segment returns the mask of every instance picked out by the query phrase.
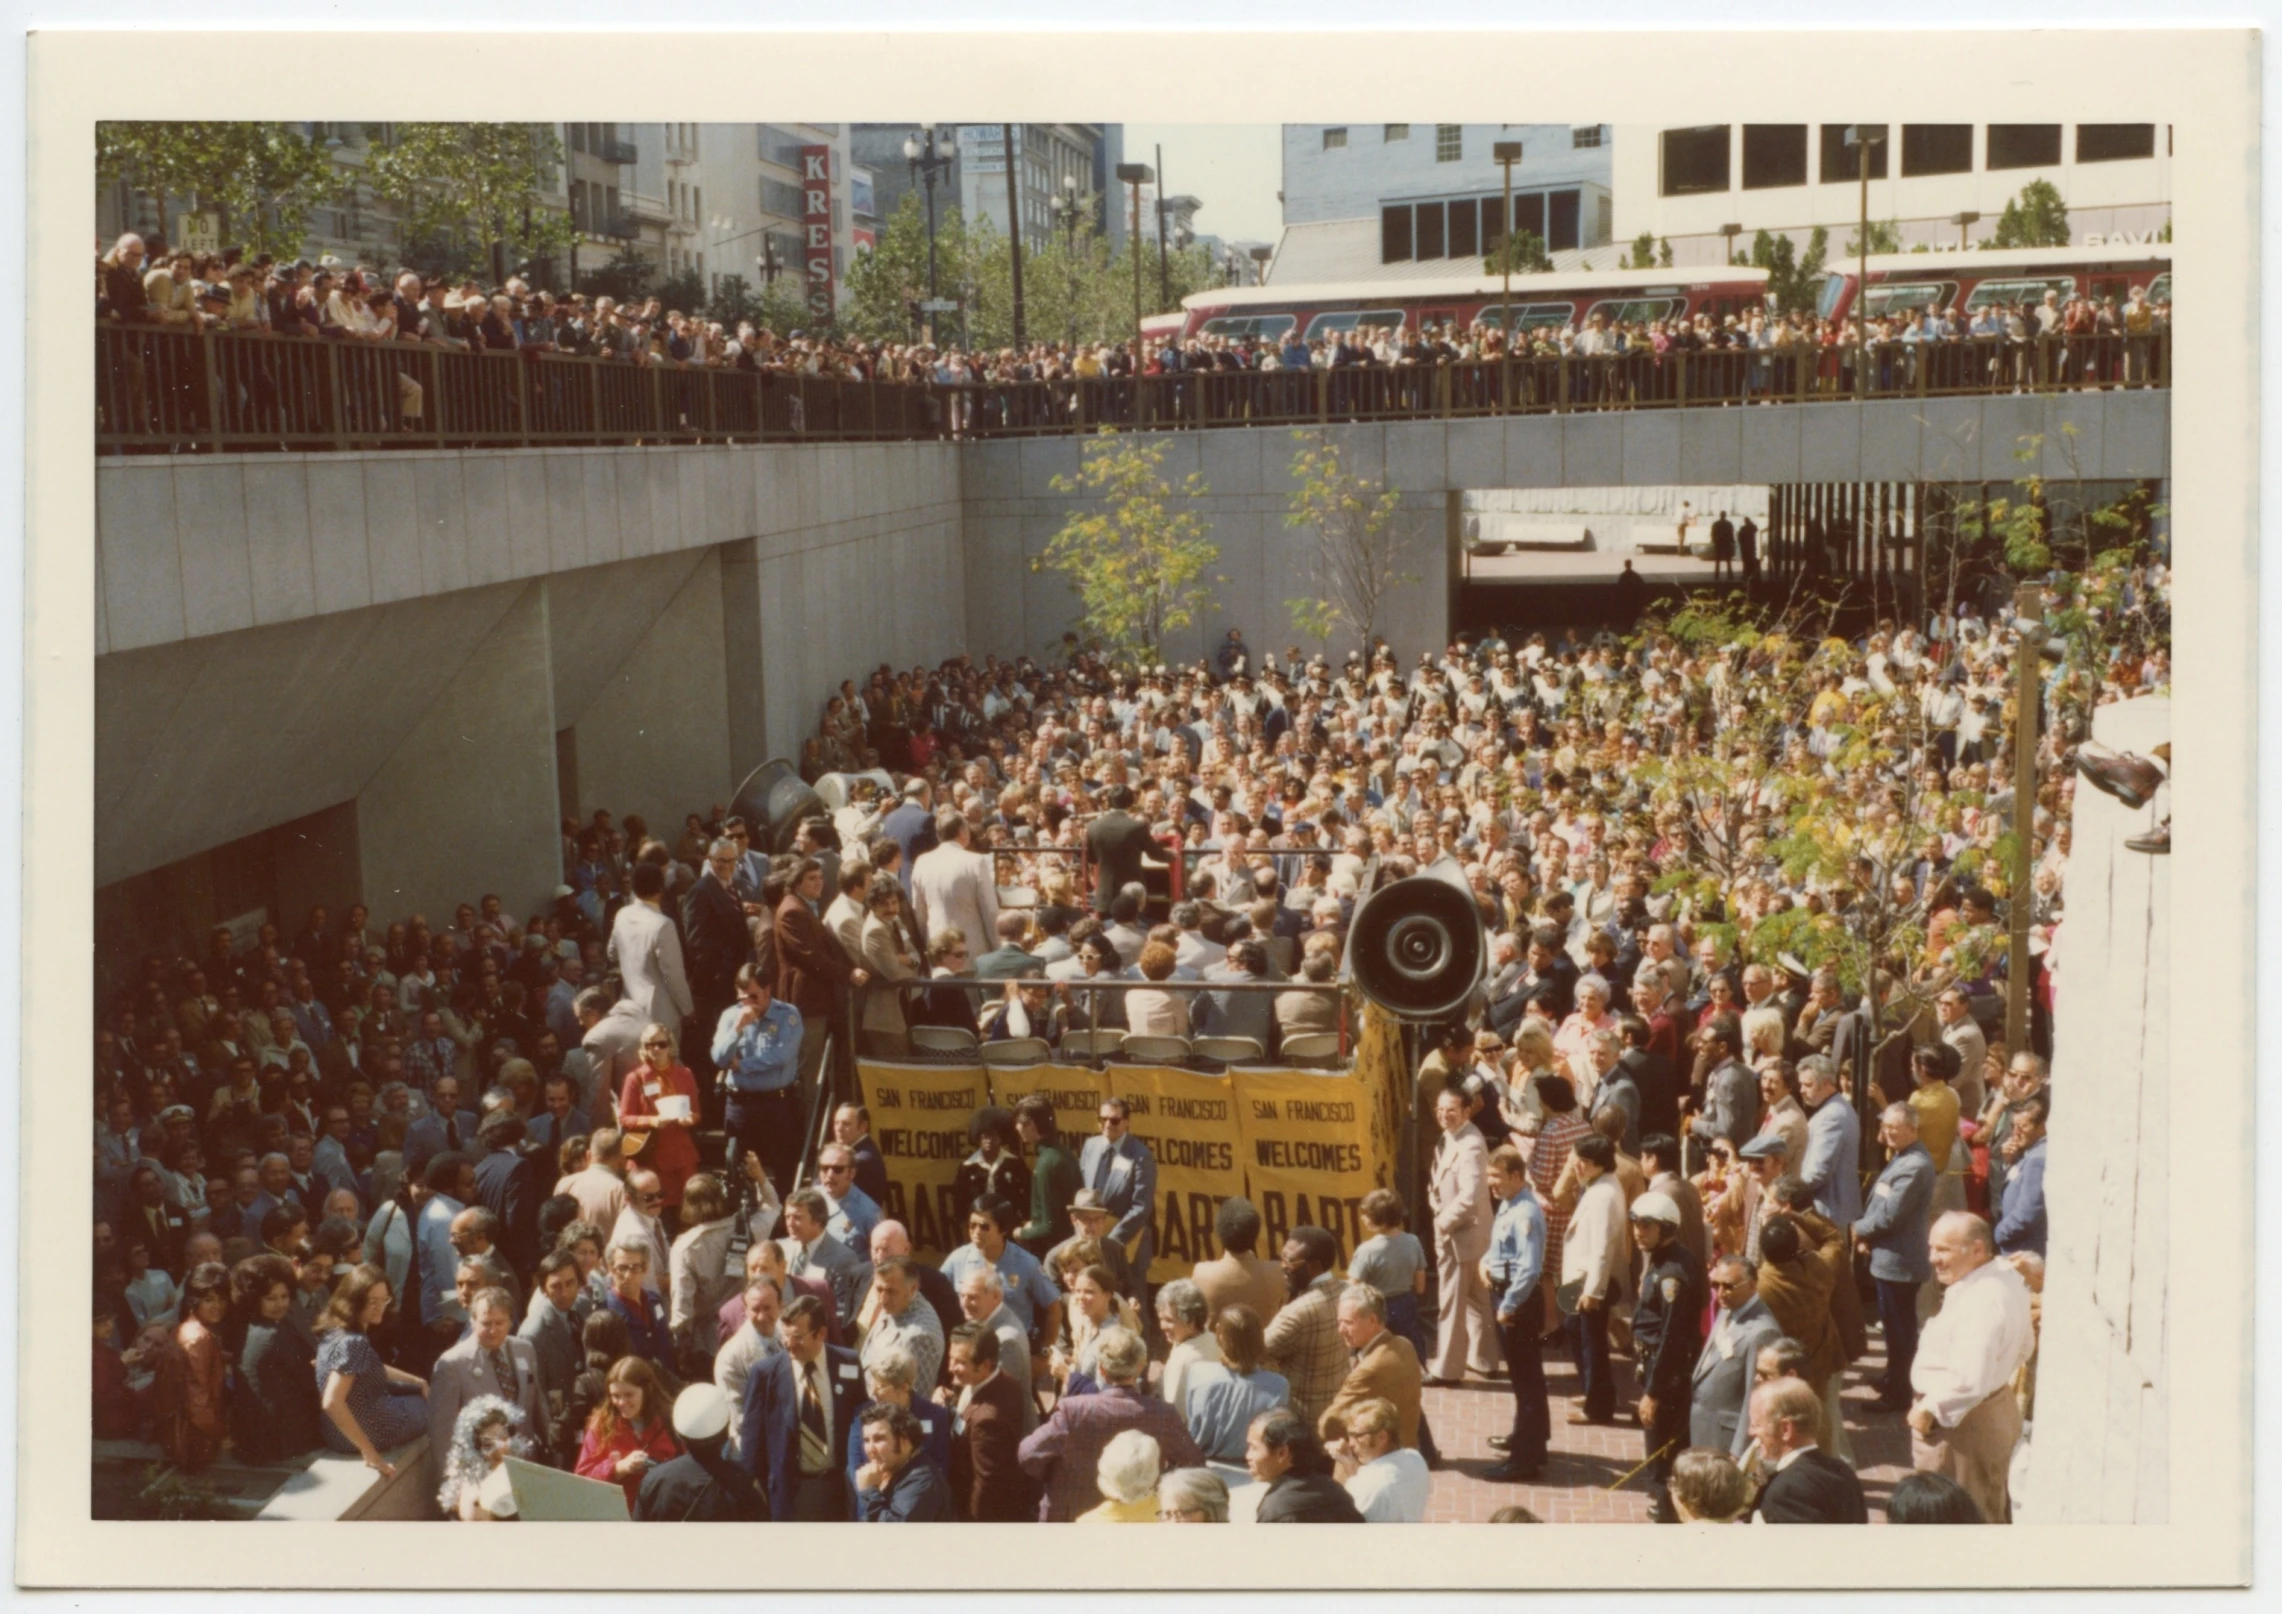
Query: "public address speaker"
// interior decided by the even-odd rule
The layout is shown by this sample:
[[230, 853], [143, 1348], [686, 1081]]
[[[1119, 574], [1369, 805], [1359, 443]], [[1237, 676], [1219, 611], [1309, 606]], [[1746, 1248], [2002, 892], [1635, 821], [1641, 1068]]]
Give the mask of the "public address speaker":
[[753, 843], [775, 854], [791, 851], [799, 823], [812, 818], [829, 820], [831, 813], [817, 793], [800, 777], [793, 763], [781, 758], [772, 758], [753, 771], [739, 787], [733, 799], [730, 812], [745, 819], [753, 833]]
[[1367, 999], [1397, 1018], [1414, 1021], [1445, 1020], [1464, 1006], [1482, 978], [1488, 943], [1476, 901], [1457, 860], [1444, 857], [1416, 875], [1393, 882], [1370, 895], [1357, 909], [1352, 920], [1348, 955], [1351, 978]]

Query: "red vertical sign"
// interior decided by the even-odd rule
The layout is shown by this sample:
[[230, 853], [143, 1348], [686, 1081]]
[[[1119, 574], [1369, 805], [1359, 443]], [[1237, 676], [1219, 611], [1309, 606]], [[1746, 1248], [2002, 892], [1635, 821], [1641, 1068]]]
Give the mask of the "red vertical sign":
[[804, 271], [806, 301], [811, 315], [823, 322], [832, 319], [835, 306], [835, 283], [832, 238], [833, 228], [831, 197], [831, 148], [823, 144], [801, 147], [803, 177]]

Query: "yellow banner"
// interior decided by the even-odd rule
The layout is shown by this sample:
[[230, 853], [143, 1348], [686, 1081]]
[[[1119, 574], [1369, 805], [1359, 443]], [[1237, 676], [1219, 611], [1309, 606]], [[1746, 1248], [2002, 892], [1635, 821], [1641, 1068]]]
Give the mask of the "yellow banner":
[[860, 1083], [890, 1184], [882, 1214], [905, 1225], [918, 1258], [936, 1263], [966, 1240], [965, 1228], [959, 1218], [953, 1190], [958, 1169], [970, 1151], [968, 1124], [975, 1111], [990, 1101], [990, 1082], [984, 1067], [859, 1062]]
[[1365, 1234], [1360, 1230], [1358, 1208], [1361, 1198], [1373, 1189], [1393, 1186], [1394, 1151], [1383, 1144], [1381, 1130], [1372, 1125], [1373, 1090], [1355, 1076], [1283, 1071], [1244, 1071], [1237, 1093], [1248, 1195], [1261, 1212], [1266, 1229], [1262, 1252], [1275, 1252], [1293, 1227], [1313, 1224], [1331, 1233], [1338, 1244], [1342, 1266]]
[[992, 1067], [989, 1073], [994, 1103], [1011, 1111], [1020, 1100], [1033, 1094], [1044, 1094], [1053, 1105], [1056, 1124], [1064, 1146], [1074, 1159], [1087, 1138], [1098, 1132], [1098, 1107], [1106, 1088], [1103, 1074], [1081, 1065], [1043, 1063], [1024, 1067]]
[[1353, 1074], [1367, 1092], [1367, 1123], [1374, 1148], [1394, 1172], [1400, 1154], [1403, 1125], [1412, 1103], [1412, 1082], [1402, 1044], [1401, 1024], [1374, 1005], [1362, 1004], [1362, 1031], [1354, 1051]]
[[1220, 1254], [1213, 1232], [1221, 1200], [1244, 1192], [1244, 1176], [1232, 1078], [1176, 1069], [1141, 1066], [1112, 1066], [1108, 1072], [1110, 1093], [1127, 1101], [1131, 1130], [1149, 1147], [1157, 1166], [1154, 1218], [1154, 1255], [1147, 1281], [1158, 1284], [1187, 1275], [1194, 1265]]

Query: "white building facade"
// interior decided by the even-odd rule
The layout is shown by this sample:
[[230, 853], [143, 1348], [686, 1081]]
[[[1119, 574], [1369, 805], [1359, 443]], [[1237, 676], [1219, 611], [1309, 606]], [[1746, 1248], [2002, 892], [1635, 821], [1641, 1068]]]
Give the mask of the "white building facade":
[[[2051, 182], [2069, 210], [2072, 245], [2131, 245], [2154, 241], [2171, 221], [2171, 130], [2166, 124], [1868, 124], [1872, 134], [1868, 210], [1871, 221], [1898, 225], [1901, 251], [1989, 240], [2007, 203], [2035, 179]], [[1760, 229], [1790, 234], [1801, 247], [1814, 227], [1826, 228], [1834, 254], [1856, 227], [1861, 209], [1860, 174], [1842, 124], [1619, 126], [1614, 132], [1614, 239], [1627, 243], [1644, 232], [1671, 244], [1676, 268], [1721, 263], [1727, 246], [1723, 226], [1738, 226], [1740, 253]]]

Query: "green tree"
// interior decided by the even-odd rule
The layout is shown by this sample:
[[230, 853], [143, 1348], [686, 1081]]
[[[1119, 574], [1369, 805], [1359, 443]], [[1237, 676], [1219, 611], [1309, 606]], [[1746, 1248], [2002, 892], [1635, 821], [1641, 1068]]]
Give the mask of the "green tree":
[[1674, 264], [1674, 253], [1668, 238], [1658, 241], [1658, 263], [1660, 267], [1671, 268]]
[[720, 323], [733, 336], [741, 322], [750, 320], [759, 325], [760, 301], [753, 296], [750, 284], [743, 275], [731, 273], [720, 276], [712, 296], [705, 306], [704, 314], [709, 319]]
[[2017, 198], [2007, 202], [1990, 243], [1994, 247], [2051, 247], [2071, 244], [2067, 208], [2057, 188], [2042, 178], [2025, 184]]
[[[1867, 250], [1871, 254], [1893, 254], [1901, 251], [1901, 238], [1897, 220], [1890, 219], [1885, 221], [1870, 221]], [[1861, 256], [1861, 230], [1857, 230], [1849, 236], [1844, 249], [1844, 256], [1851, 259]]]
[[1089, 495], [1091, 507], [1071, 512], [1031, 569], [1063, 573], [1079, 595], [1081, 632], [1102, 642], [1113, 656], [1147, 663], [1160, 660], [1167, 636], [1189, 626], [1212, 590], [1207, 574], [1220, 556], [1206, 525], [1189, 504], [1209, 491], [1198, 475], [1191, 474], [1176, 490], [1160, 470], [1168, 445], [1122, 437], [1105, 425], [1085, 446], [1076, 477], [1057, 476], [1051, 485], [1059, 493]]
[[1643, 231], [1635, 239], [1627, 254], [1620, 260], [1619, 269], [1648, 269], [1655, 266], [1655, 239], [1653, 232]]
[[1381, 480], [1360, 476], [1347, 469], [1337, 444], [1322, 432], [1295, 431], [1298, 448], [1290, 469], [1295, 488], [1288, 500], [1286, 527], [1313, 532], [1314, 542], [1307, 561], [1316, 596], [1286, 600], [1296, 630], [1325, 644], [1342, 628], [1353, 631], [1361, 646], [1368, 649], [1380, 624], [1385, 600], [1393, 590], [1418, 581], [1418, 574], [1404, 568], [1416, 541], [1415, 527], [1402, 516], [1398, 491]]
[[222, 242], [252, 251], [296, 256], [306, 238], [309, 212], [341, 195], [346, 181], [324, 146], [308, 138], [295, 124], [267, 122], [126, 122], [97, 124], [97, 174], [104, 184], [122, 181], [157, 198], [163, 219], [168, 198], [193, 199], [199, 209], [217, 212]]
[[425, 236], [457, 238], [488, 258], [494, 278], [504, 278], [513, 264], [562, 252], [572, 237], [568, 213], [544, 201], [562, 161], [561, 144], [547, 125], [512, 123], [407, 123], [394, 125], [394, 139], [374, 146], [366, 169], [376, 192], [397, 208], [407, 242]]
[[693, 267], [659, 281], [654, 291], [666, 310], [695, 315], [702, 311], [708, 299], [703, 277]]
[[1484, 259], [1484, 274], [1498, 277], [1509, 270], [1515, 274], [1551, 272], [1553, 264], [1543, 240], [1534, 232], [1522, 230], [1504, 236]]
[[598, 268], [581, 271], [576, 289], [590, 296], [608, 296], [620, 302], [643, 299], [656, 277], [656, 265], [632, 245], [621, 245], [612, 258]]

